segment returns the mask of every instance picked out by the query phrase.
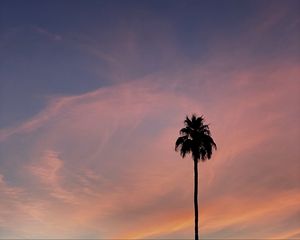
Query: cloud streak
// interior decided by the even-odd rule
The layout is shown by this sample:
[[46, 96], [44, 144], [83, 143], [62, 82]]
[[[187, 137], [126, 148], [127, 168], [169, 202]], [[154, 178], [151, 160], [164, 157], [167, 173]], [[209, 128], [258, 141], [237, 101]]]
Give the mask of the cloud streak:
[[[27, 175], [39, 180], [34, 183], [41, 192], [31, 195], [29, 189], [24, 190], [34, 203], [23, 208], [29, 214], [24, 219], [33, 216], [38, 219], [38, 226], [42, 229], [39, 233], [27, 224], [26, 231], [17, 233], [23, 237], [46, 237], [99, 236], [107, 238], [125, 237], [132, 238], [144, 238], [166, 236], [174, 238], [191, 237], [184, 232], [192, 231], [193, 219], [191, 202], [192, 196], [191, 162], [187, 159], [181, 160], [173, 150], [173, 145], [184, 114], [191, 112], [205, 112], [212, 124], [213, 133], [220, 148], [212, 161], [200, 165], [200, 207], [201, 231], [204, 237], [213, 238], [223, 236], [233, 238], [240, 236], [254, 237], [253, 231], [265, 222], [277, 224], [274, 218], [288, 217], [299, 208], [299, 175], [296, 171], [298, 165], [295, 156], [299, 155], [294, 145], [299, 137], [299, 131], [295, 130], [287, 132], [291, 139], [282, 136], [282, 130], [286, 124], [297, 127], [290, 117], [296, 113], [283, 106], [296, 104], [298, 85], [296, 78], [299, 73], [293, 66], [277, 72], [269, 71], [232, 73], [226, 86], [219, 92], [213, 80], [203, 86], [207, 89], [201, 90], [217, 89], [211, 94], [223, 94], [218, 98], [214, 98], [209, 102], [203, 102], [190, 90], [191, 95], [181, 94], [182, 90], [181, 79], [188, 75], [177, 76], [175, 91], [164, 88], [160, 76], [150, 76], [140, 81], [116, 85], [81, 95], [57, 98], [42, 112], [30, 120], [11, 130], [11, 134], [4, 137], [5, 142], [14, 141], [16, 137], [25, 139], [30, 135], [34, 140], [27, 151], [27, 155], [36, 156], [24, 160], [27, 164], [23, 166]], [[196, 67], [190, 74], [195, 81], [186, 88], [198, 88], [198, 81], [203, 73]], [[68, 221], [63, 230], [54, 225], [44, 226], [48, 221], [57, 224]], [[266, 232], [256, 230], [256, 237], [273, 237]], [[289, 147], [285, 150], [280, 148], [282, 141], [289, 141]], [[283, 78], [290, 83], [284, 87], [281, 83]], [[281, 164], [281, 157], [285, 153], [285, 163]], [[257, 84], [261, 85], [261, 89], [251, 87]], [[264, 79], [262, 86], [257, 77]], [[267, 109], [269, 116], [262, 117]], [[282, 230], [278, 235], [289, 234]], [[28, 228], [37, 235], [30, 235]], [[291, 228], [290, 232], [296, 232], [296, 228]], [[81, 225], [82, 229], [77, 229], [77, 224]], [[233, 229], [245, 229], [239, 232]], [[230, 94], [235, 89], [235, 95]]]

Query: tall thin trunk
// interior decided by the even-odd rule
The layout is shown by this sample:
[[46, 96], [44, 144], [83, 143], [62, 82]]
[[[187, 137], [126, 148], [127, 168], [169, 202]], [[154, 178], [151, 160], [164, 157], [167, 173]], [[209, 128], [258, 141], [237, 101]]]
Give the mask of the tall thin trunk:
[[195, 240], [197, 240], [199, 239], [198, 232], [198, 162], [196, 158], [194, 161], [194, 201], [195, 219]]

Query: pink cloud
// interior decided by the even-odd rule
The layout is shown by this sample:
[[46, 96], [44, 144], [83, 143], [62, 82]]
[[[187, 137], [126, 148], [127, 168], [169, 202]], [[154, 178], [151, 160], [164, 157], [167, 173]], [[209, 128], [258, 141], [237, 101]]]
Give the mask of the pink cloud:
[[50, 195], [54, 197], [62, 200], [69, 204], [76, 204], [76, 201], [74, 195], [66, 190], [61, 186], [61, 182], [63, 177], [60, 172], [63, 167], [63, 161], [59, 157], [59, 153], [52, 151], [45, 151], [41, 157], [38, 163], [28, 167], [30, 171], [31, 171], [33, 175], [37, 176], [45, 188], [49, 188]]
[[[271, 65], [266, 69], [252, 69], [224, 74], [214, 66], [196, 67], [193, 71], [146, 76], [142, 81], [136, 81], [115, 85], [77, 96], [61, 97], [53, 100], [45, 110], [27, 122], [10, 129], [11, 133], [3, 138], [5, 142], [14, 141], [15, 137], [21, 138], [30, 136], [32, 140], [24, 161], [27, 174], [35, 179], [36, 189], [41, 189], [40, 193], [30, 193], [27, 188], [28, 196], [34, 204], [22, 208], [27, 214], [21, 220], [36, 218], [34, 224], [26, 223], [19, 234], [23, 237], [66, 237], [81, 236], [88, 233], [105, 238], [127, 237], [138, 238], [143, 237], [182, 236], [188, 232], [192, 233], [193, 225], [192, 192], [192, 164], [190, 159], [182, 159], [174, 151], [174, 143], [185, 115], [192, 112], [204, 113], [211, 125], [212, 131], [219, 148], [211, 161], [200, 165], [200, 207], [201, 229], [203, 236], [214, 237], [220, 231], [228, 228], [233, 229], [246, 228], [245, 236], [250, 236], [254, 229], [259, 232], [259, 224], [279, 224], [274, 218], [289, 217], [298, 207], [296, 200], [299, 196], [297, 188], [299, 180], [296, 143], [300, 136], [294, 116], [300, 113], [294, 111], [297, 102], [299, 86], [297, 79], [299, 72], [294, 66], [285, 66], [281, 70]], [[166, 88], [161, 82], [172, 81], [172, 88]], [[261, 236], [272, 237], [272, 233], [260, 232]], [[289, 129], [285, 128], [285, 123], [289, 123]], [[188, 85], [183, 79], [190, 79]], [[204, 85], [199, 79], [205, 78]]]

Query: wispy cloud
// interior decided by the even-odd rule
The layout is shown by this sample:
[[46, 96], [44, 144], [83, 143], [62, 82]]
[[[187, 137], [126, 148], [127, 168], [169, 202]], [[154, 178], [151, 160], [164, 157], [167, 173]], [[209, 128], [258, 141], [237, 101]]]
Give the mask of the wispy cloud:
[[[299, 130], [285, 129], [285, 124], [296, 127], [292, 116], [299, 114], [284, 106], [295, 106], [299, 87], [296, 79], [299, 73], [293, 66], [287, 66], [283, 69], [277, 70], [271, 66], [267, 69], [252, 69], [238, 73], [234, 71], [224, 76], [228, 80], [221, 90], [212, 77], [221, 77], [223, 73], [215, 73], [209, 76], [210, 81], [202, 85], [198, 81], [209, 68], [203, 69], [196, 68], [173, 79], [172, 72], [167, 80], [165, 75], [152, 75], [142, 80], [115, 85], [77, 96], [61, 97], [53, 100], [45, 110], [30, 120], [11, 130], [11, 134], [2, 140], [6, 142], [14, 141], [14, 136], [21, 138], [30, 136], [34, 139], [26, 155], [35, 157], [23, 160], [30, 164], [24, 166], [28, 173], [37, 179], [38, 188], [42, 191], [34, 197], [35, 205], [24, 208], [31, 215], [39, 219], [42, 232], [35, 236], [57, 236], [50, 233], [56, 231], [62, 236], [71, 236], [78, 223], [82, 226], [81, 231], [108, 238], [125, 236], [134, 238], [168, 236], [176, 237], [190, 229], [192, 231], [193, 213], [190, 201], [192, 197], [192, 171], [190, 159], [182, 159], [174, 152], [173, 145], [185, 114], [192, 112], [205, 112], [210, 123], [219, 148], [213, 160], [200, 166], [200, 202], [201, 230], [206, 237], [218, 237], [221, 231], [226, 237], [226, 229], [244, 229], [243, 236], [252, 236], [251, 231], [264, 222], [272, 223], [274, 216], [288, 216], [297, 209], [299, 173], [297, 175], [297, 149], [295, 145], [299, 136]], [[63, 232], [60, 228], [45, 226], [46, 222], [68, 221]], [[211, 100], [204, 102], [202, 95], [196, 95], [199, 91], [211, 93]], [[163, 86], [164, 81], [176, 81], [176, 86], [171, 90]], [[192, 80], [189, 86], [183, 86], [185, 75]], [[257, 236], [273, 237], [264, 232], [257, 232]], [[234, 232], [229, 237], [240, 236], [241, 232]], [[285, 150], [281, 148], [283, 141], [289, 141], [285, 146]], [[282, 128], [288, 136], [283, 137]], [[284, 154], [286, 163], [281, 163]], [[22, 236], [29, 236], [27, 231]], [[26, 229], [32, 229], [28, 224]], [[55, 220], [59, 213], [59, 220]]]
[[62, 40], [62, 36], [58, 34], [54, 33], [51, 32], [44, 28], [40, 27], [34, 27], [34, 30], [39, 33], [51, 39], [52, 40], [56, 41], [60, 41]]
[[51, 196], [62, 200], [69, 204], [72, 204], [76, 203], [75, 196], [70, 192], [64, 189], [61, 184], [63, 176], [62, 177], [61, 172], [63, 165], [63, 161], [59, 157], [59, 153], [52, 151], [45, 151], [41, 157], [39, 162], [29, 167], [29, 168], [33, 175], [37, 176], [45, 188], [49, 188], [48, 190]]

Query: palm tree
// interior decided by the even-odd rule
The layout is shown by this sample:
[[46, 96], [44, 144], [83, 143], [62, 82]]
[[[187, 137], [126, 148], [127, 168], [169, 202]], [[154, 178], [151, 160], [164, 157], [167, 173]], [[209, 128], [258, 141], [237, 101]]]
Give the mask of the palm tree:
[[180, 130], [180, 136], [177, 140], [175, 144], [175, 151], [180, 150], [180, 153], [183, 158], [188, 154], [191, 153], [194, 161], [194, 199], [195, 221], [195, 239], [197, 240], [199, 239], [198, 230], [198, 163], [200, 160], [204, 161], [211, 158], [213, 149], [218, 149], [214, 141], [211, 136], [210, 129], [209, 131], [209, 126], [204, 124], [204, 120], [203, 116], [197, 117], [194, 113], [191, 118], [191, 119], [187, 116], [184, 122], [185, 127]]

